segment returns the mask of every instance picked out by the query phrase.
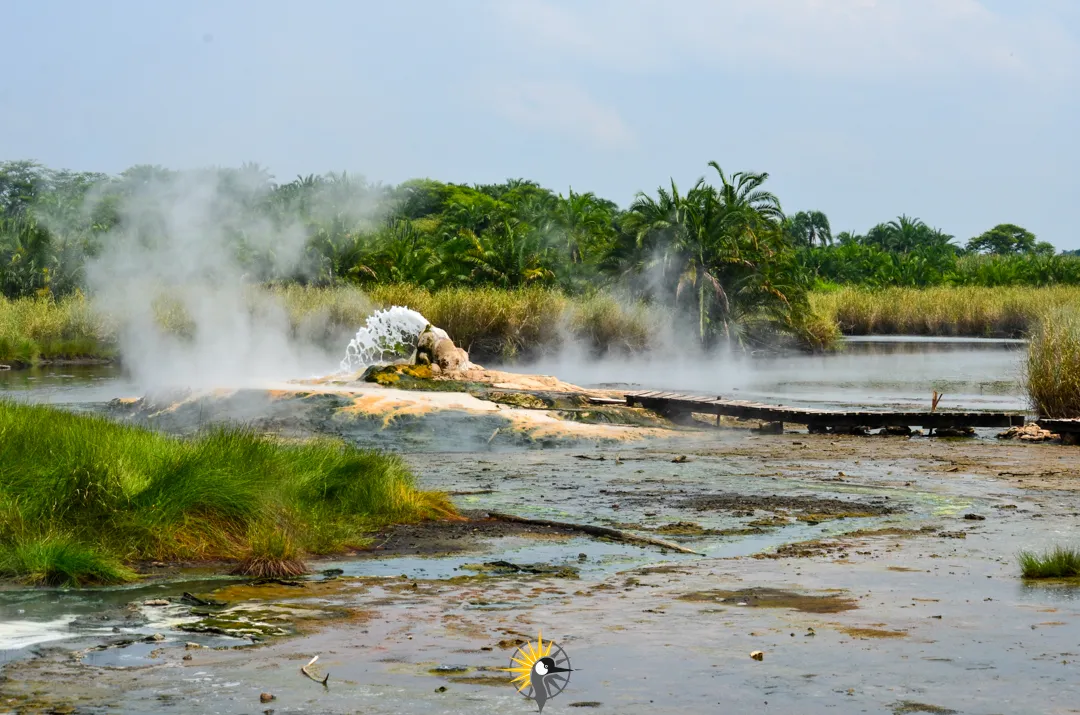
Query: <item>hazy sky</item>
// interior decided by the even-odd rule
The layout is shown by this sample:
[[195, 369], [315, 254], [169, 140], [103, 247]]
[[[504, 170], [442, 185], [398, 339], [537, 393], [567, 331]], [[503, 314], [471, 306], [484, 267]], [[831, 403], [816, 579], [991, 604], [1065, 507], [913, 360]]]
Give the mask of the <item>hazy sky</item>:
[[140, 162], [179, 168], [258, 161], [283, 181], [298, 175], [343, 169], [390, 183], [420, 176], [470, 183], [525, 176], [559, 191], [592, 190], [625, 206], [637, 190], [651, 190], [672, 178], [688, 187], [715, 159], [727, 170], [765, 170], [786, 211], [817, 208], [829, 214], [834, 230], [862, 230], [906, 212], [964, 239], [1000, 222], [1020, 223], [1061, 248], [1080, 248], [1080, 232], [1070, 216], [1080, 185], [1080, 3], [1070, 0], [504, 0], [362, 2], [358, 0], [96, 0], [4, 1], [6, 70], [0, 77], [0, 158], [31, 158], [54, 167], [115, 172]]

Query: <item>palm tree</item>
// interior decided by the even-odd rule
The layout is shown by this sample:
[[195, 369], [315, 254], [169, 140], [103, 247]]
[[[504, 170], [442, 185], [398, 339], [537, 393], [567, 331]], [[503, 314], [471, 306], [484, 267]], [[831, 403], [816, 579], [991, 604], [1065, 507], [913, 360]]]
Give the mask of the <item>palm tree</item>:
[[731, 338], [734, 325], [768, 309], [783, 313], [791, 304], [790, 297], [798, 288], [788, 286], [772, 268], [786, 247], [781, 228], [784, 218], [778, 199], [762, 187], [768, 174], [741, 172], [727, 176], [716, 162], [710, 162], [720, 179], [719, 187], [712, 187], [701, 178], [684, 197], [672, 181], [670, 190], [659, 188], [656, 199], [639, 193], [624, 220], [626, 230], [636, 235], [638, 248], [652, 258], [646, 264], [659, 269], [662, 282], [669, 287], [677, 304], [684, 293], [691, 292], [696, 304], [699, 341], [708, 346], [716, 324], [725, 338]]
[[583, 263], [583, 254], [592, 247], [602, 242], [610, 232], [611, 214], [592, 192], [580, 194], [574, 192], [571, 187], [566, 197], [559, 195], [557, 199], [553, 221], [554, 227], [564, 234], [566, 246], [570, 256], [571, 263], [578, 264]]
[[823, 247], [832, 244], [833, 238], [828, 218], [822, 211], [801, 211], [787, 218], [784, 224], [785, 233], [794, 245], [812, 247], [817, 244]]

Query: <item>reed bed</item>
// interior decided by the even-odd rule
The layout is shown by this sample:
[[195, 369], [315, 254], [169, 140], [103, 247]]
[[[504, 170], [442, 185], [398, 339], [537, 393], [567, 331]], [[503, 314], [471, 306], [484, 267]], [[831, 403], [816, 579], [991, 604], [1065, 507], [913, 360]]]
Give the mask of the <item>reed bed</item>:
[[[268, 288], [252, 287], [249, 296], [253, 313], [265, 308], [267, 299], [280, 301], [288, 314], [293, 338], [329, 349], [342, 349], [374, 310], [402, 304], [422, 313], [478, 359], [510, 359], [556, 351], [570, 341], [579, 341], [596, 354], [612, 351], [637, 351], [647, 349], [667, 317], [665, 313], [640, 303], [621, 301], [604, 292], [585, 297], [570, 297], [555, 289], [533, 288], [510, 290], [491, 288], [452, 288], [432, 291], [406, 284], [377, 285], [364, 290], [354, 286], [317, 287], [288, 284]], [[88, 299], [78, 295], [66, 299], [28, 298], [13, 300], [0, 299], [0, 362], [29, 364], [50, 359], [109, 358], [117, 356], [116, 320], [94, 313]], [[193, 334], [194, 326], [176, 296], [158, 295], [153, 305], [158, 324], [164, 331], [183, 336]]]
[[0, 400], [0, 575], [50, 585], [76, 585], [123, 582], [136, 578], [132, 567], [140, 561], [235, 561], [238, 571], [260, 575], [289, 575], [302, 571], [304, 555], [333, 553], [366, 544], [372, 530], [391, 522], [408, 522], [455, 514], [445, 495], [418, 490], [407, 467], [398, 456], [354, 448], [332, 440], [286, 443], [244, 430], [220, 428], [190, 439], [181, 439], [96, 417]]
[[1080, 310], [1080, 286], [1055, 286], [1051, 287], [994, 287], [889, 288], [877, 290], [848, 288], [827, 292], [815, 292], [810, 295], [812, 310], [824, 320], [834, 322], [845, 335], [897, 335], [995, 337], [1024, 337], [1033, 330], [1040, 316], [1061, 309]]
[[114, 326], [93, 311], [87, 299], [78, 293], [59, 300], [48, 298], [26, 298], [10, 300], [0, 296], [0, 361], [19, 364], [32, 364], [42, 359], [112, 358], [116, 352], [116, 335]]
[[1041, 417], [1056, 418], [1080, 418], [1080, 314], [1074, 310], [1058, 309], [1041, 316], [1032, 333], [1025, 365], [1025, 381], [1032, 407]]

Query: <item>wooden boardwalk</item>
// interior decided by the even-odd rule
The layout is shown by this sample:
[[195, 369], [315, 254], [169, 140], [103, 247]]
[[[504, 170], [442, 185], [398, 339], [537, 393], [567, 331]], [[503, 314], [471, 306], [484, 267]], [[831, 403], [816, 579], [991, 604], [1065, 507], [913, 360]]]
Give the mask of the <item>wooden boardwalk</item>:
[[1080, 418], [1064, 418], [1058, 419], [1049, 418], [1036, 420], [1036, 424], [1043, 429], [1059, 434], [1080, 434]]
[[907, 412], [821, 410], [809, 408], [798, 408], [668, 392], [640, 391], [625, 394], [626, 404], [631, 407], [638, 405], [669, 416], [686, 416], [692, 413], [707, 414], [782, 423], [802, 424], [812, 428], [848, 428], [921, 427], [931, 429], [973, 427], [999, 427], [1022, 426], [1026, 423], [1024, 415], [1011, 413], [931, 411]]

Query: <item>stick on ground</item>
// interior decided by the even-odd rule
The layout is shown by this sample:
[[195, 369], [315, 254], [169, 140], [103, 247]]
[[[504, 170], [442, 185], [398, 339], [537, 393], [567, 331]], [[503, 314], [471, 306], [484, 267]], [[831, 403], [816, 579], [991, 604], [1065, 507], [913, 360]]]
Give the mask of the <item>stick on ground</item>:
[[307, 669], [318, 660], [319, 656], [315, 655], [305, 666], [301, 666], [301, 672], [310, 679], [327, 687], [327, 683], [329, 675], [328, 672], [321, 681]]
[[594, 536], [606, 538], [627, 543], [652, 545], [682, 553], [702, 555], [698, 552], [678, 544], [653, 537], [634, 534], [630, 532], [611, 528], [585, 524], [578, 524], [539, 519], [533, 519], [495, 512], [488, 512], [489, 517], [498, 520], [503, 521], [574, 530]]

